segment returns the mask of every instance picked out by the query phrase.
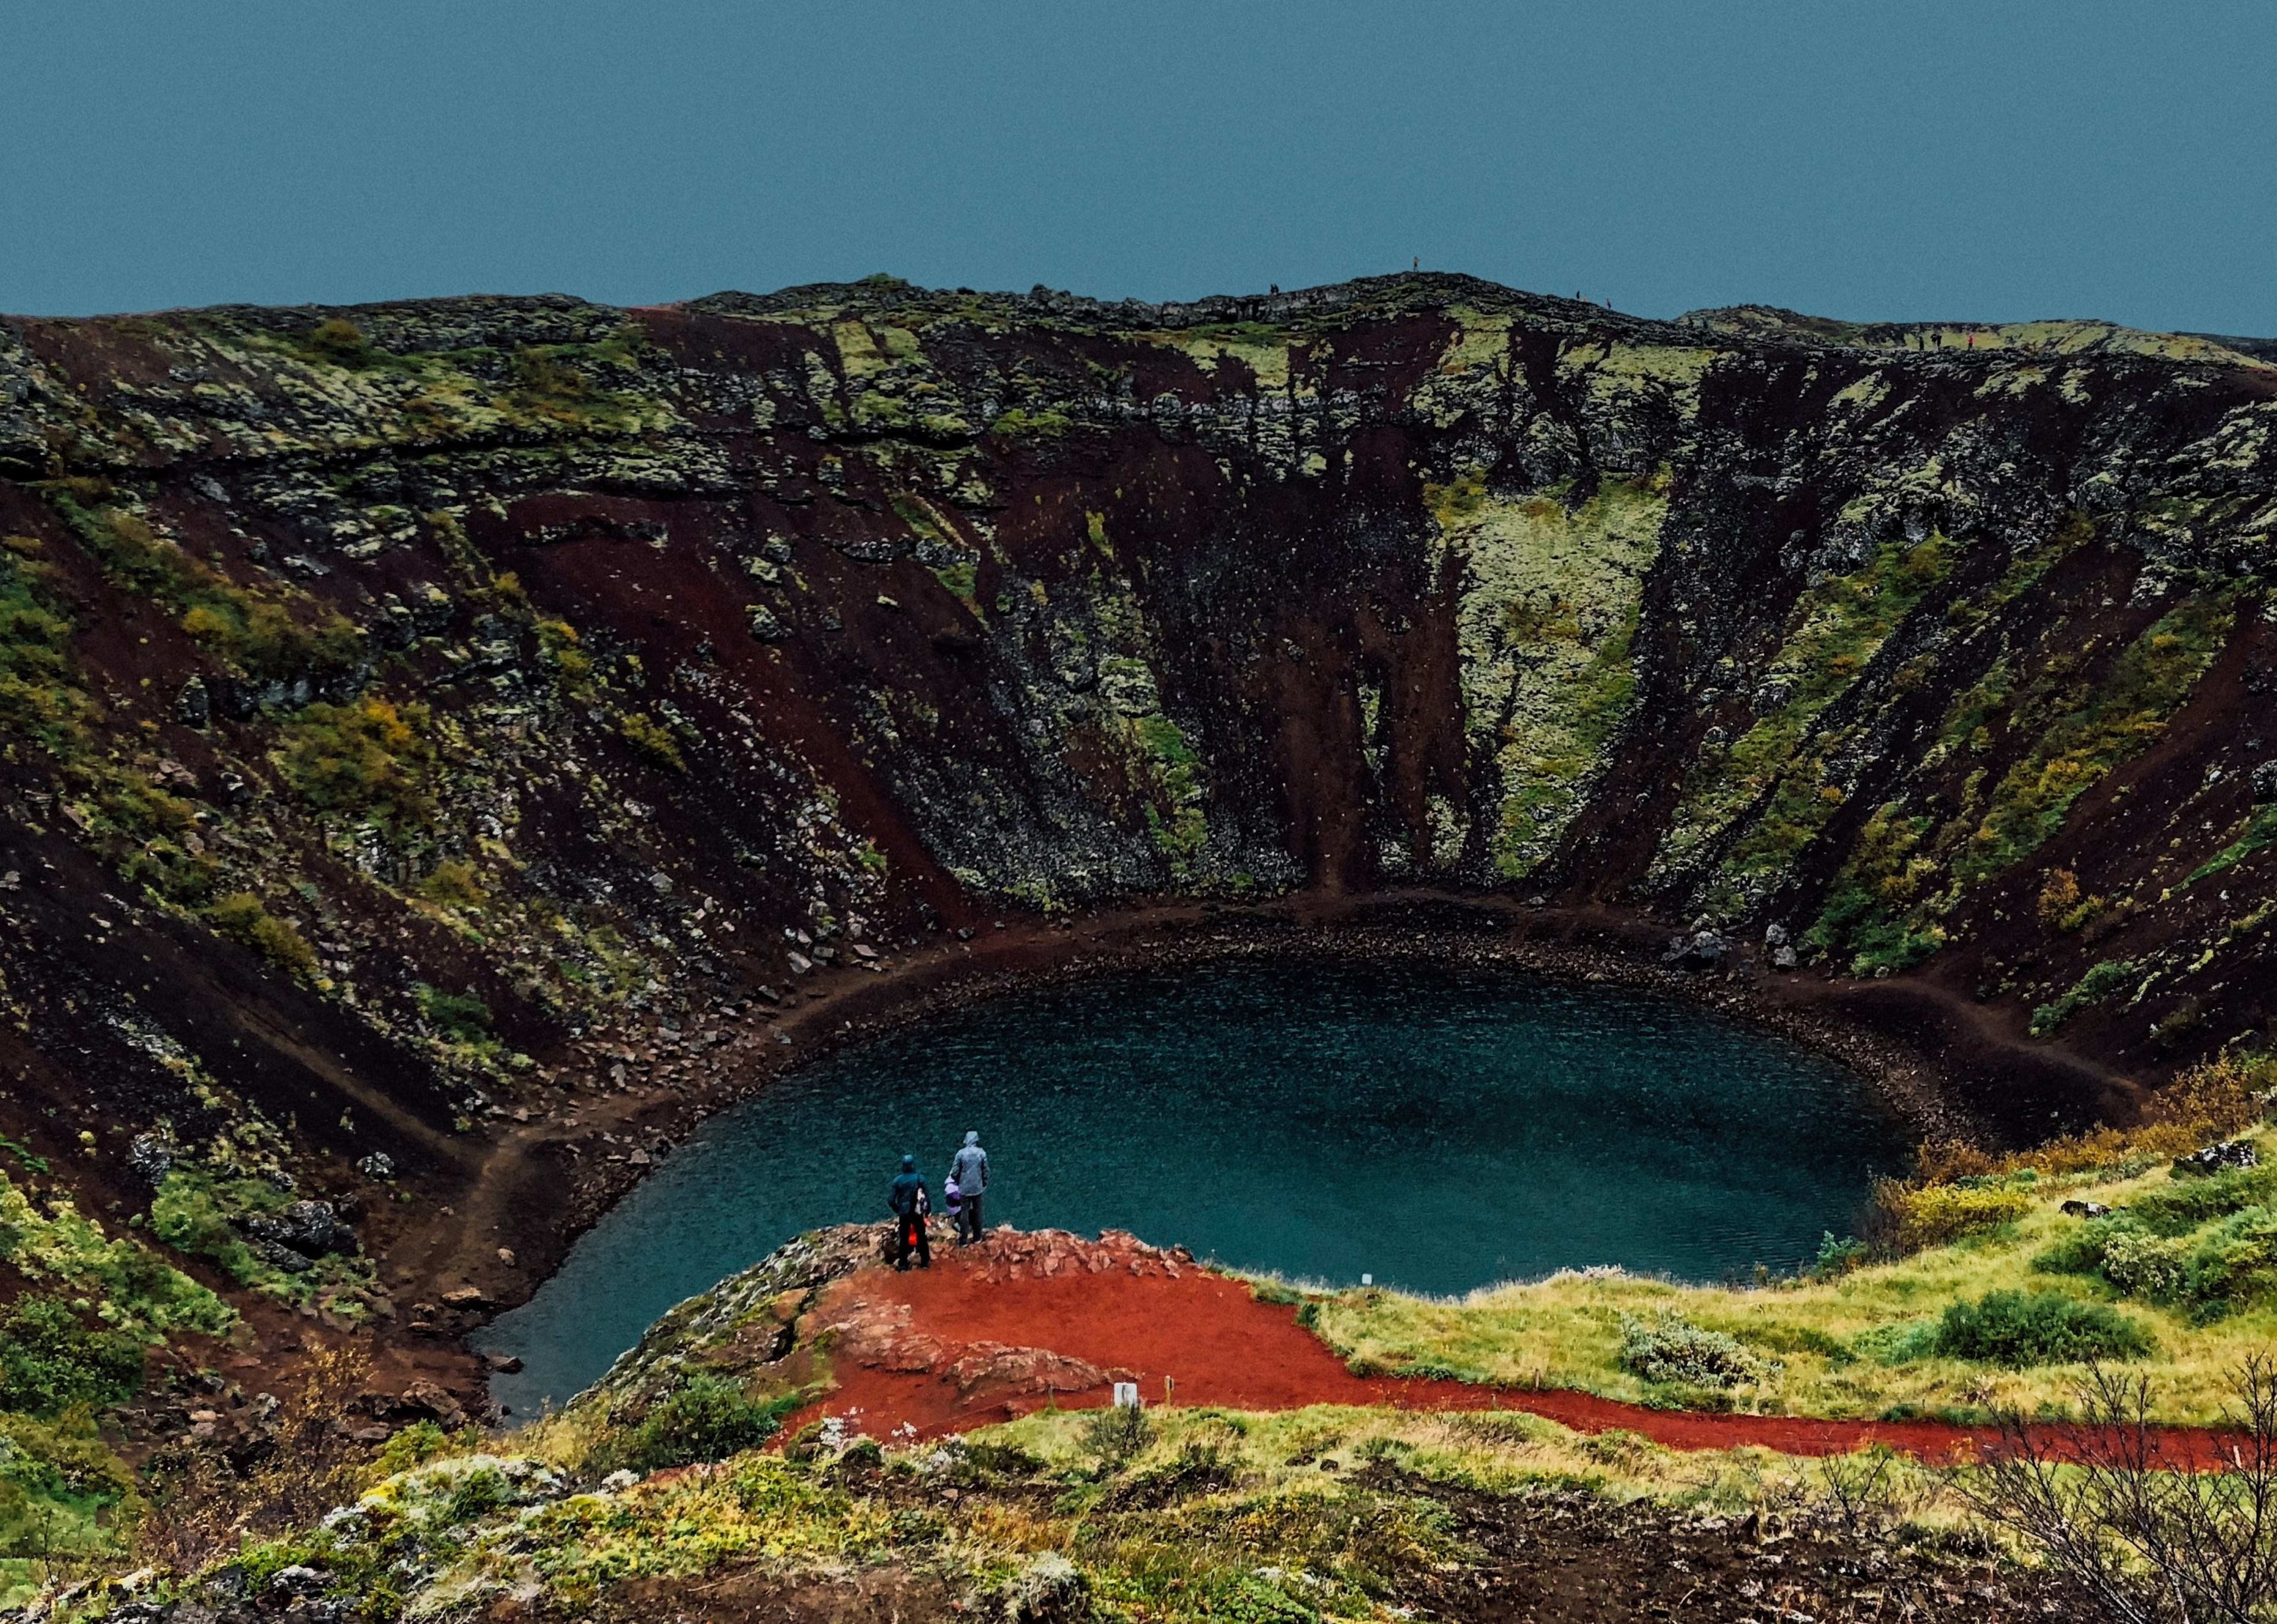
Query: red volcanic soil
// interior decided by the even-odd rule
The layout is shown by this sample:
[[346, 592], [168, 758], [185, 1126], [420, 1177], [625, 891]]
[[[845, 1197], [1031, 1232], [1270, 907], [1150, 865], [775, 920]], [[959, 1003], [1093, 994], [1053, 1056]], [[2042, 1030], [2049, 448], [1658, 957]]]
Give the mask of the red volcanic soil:
[[[1110, 1402], [1113, 1381], [1136, 1381], [1146, 1401], [1265, 1411], [1326, 1404], [1433, 1411], [1502, 1409], [1538, 1414], [1587, 1434], [1624, 1429], [1672, 1449], [1698, 1450], [1758, 1446], [1803, 1457], [1849, 1452], [1876, 1442], [1926, 1460], [1945, 1460], [1998, 1443], [1996, 1432], [1930, 1421], [1839, 1421], [1655, 1409], [1572, 1391], [1489, 1386], [1443, 1379], [1356, 1376], [1285, 1307], [1256, 1300], [1244, 1285], [1115, 1232], [1095, 1243], [1061, 1232], [995, 1233], [971, 1250], [937, 1247], [932, 1269], [867, 1268], [831, 1285], [811, 1315], [813, 1327], [834, 1332], [835, 1391], [793, 1417], [785, 1433], [828, 1414], [870, 1436], [932, 1437], [1010, 1420], [1044, 1407], [1094, 1407]], [[2161, 1434], [2162, 1455], [2176, 1467], [2210, 1463], [2224, 1435], [2177, 1428]]]

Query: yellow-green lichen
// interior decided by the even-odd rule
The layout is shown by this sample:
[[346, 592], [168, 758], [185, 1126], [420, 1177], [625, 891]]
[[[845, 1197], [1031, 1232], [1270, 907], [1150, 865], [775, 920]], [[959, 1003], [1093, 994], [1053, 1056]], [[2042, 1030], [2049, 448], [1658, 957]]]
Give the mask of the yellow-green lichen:
[[1665, 481], [1607, 482], [1585, 502], [1573, 508], [1550, 493], [1506, 499], [1488, 492], [1482, 472], [1427, 492], [1444, 545], [1463, 567], [1457, 631], [1466, 726], [1475, 750], [1492, 758], [1500, 786], [1490, 850], [1496, 869], [1506, 877], [1522, 877], [1548, 856], [1588, 793], [1634, 700], [1632, 649], [1645, 575], [1657, 556], [1666, 505]]

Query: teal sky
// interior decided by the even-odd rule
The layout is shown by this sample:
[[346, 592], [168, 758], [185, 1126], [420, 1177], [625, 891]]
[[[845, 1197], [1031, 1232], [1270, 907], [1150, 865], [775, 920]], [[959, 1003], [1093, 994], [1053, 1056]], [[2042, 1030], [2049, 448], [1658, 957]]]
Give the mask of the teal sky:
[[11, 0], [0, 122], [0, 310], [66, 315], [238, 301], [340, 302], [449, 293], [563, 291], [630, 304], [888, 271], [928, 284], [1173, 298], [1299, 286], [1421, 263], [1656, 314], [1750, 301], [1839, 316], [1915, 319], [2098, 316], [2156, 328], [2277, 335], [2277, 4], [2242, 2], [1565, 0], [1561, 4], [952, 0], [773, 4], [684, 0]]

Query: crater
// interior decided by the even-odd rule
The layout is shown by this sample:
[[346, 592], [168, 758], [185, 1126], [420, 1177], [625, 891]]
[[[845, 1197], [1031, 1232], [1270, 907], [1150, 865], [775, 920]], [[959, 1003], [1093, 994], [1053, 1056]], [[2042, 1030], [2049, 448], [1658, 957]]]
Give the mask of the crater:
[[906, 1152], [936, 1191], [965, 1129], [979, 1130], [993, 1160], [985, 1218], [1024, 1228], [1121, 1229], [1248, 1270], [1447, 1295], [1563, 1269], [1605, 1266], [1702, 1282], [1807, 1262], [1827, 1231], [1847, 1234], [1874, 1178], [1902, 1165], [1908, 1140], [1862, 1078], [1817, 1054], [1665, 994], [1459, 965], [1291, 960], [1116, 974], [1002, 996], [843, 1051], [786, 1078], [713, 1119], [588, 1233], [533, 1299], [484, 1331], [482, 1346], [525, 1361], [492, 1390], [518, 1415], [563, 1401], [598, 1376], [663, 1312], [813, 1226], [885, 1216], [885, 1186]]

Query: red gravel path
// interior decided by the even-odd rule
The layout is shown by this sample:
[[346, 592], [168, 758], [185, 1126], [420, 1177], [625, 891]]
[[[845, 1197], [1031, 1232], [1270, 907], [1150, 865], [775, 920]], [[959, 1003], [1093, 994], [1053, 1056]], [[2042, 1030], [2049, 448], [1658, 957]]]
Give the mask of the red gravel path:
[[[938, 1253], [931, 1271], [867, 1269], [833, 1285], [815, 1311], [817, 1324], [842, 1323], [834, 1394], [794, 1418], [788, 1431], [827, 1414], [845, 1416], [855, 1430], [880, 1437], [907, 1426], [924, 1437], [1005, 1421], [1043, 1407], [1093, 1407], [1110, 1401], [1108, 1378], [1136, 1380], [1146, 1401], [1268, 1411], [1328, 1403], [1428, 1411], [1505, 1409], [1538, 1414], [1587, 1433], [1624, 1429], [1674, 1449], [1701, 1450], [1755, 1445], [1804, 1457], [1847, 1452], [1877, 1442], [1927, 1460], [1944, 1460], [1995, 1440], [1992, 1433], [1937, 1422], [1835, 1421], [1653, 1409], [1571, 1391], [1483, 1386], [1443, 1379], [1356, 1376], [1285, 1308], [1257, 1300], [1242, 1284], [1140, 1248], [1152, 1265], [1131, 1265], [1127, 1248], [1101, 1259], [1100, 1245], [1066, 1237], [1069, 1252], [1043, 1274], [1034, 1263], [1005, 1269], [994, 1236], [981, 1254]], [[2220, 1437], [2210, 1432], [2179, 1428], [2166, 1437], [2176, 1465], [2209, 1463]], [[1040, 1365], [1059, 1372], [1055, 1396], [1034, 1375]], [[1079, 1366], [1034, 1357], [1042, 1349]]]

